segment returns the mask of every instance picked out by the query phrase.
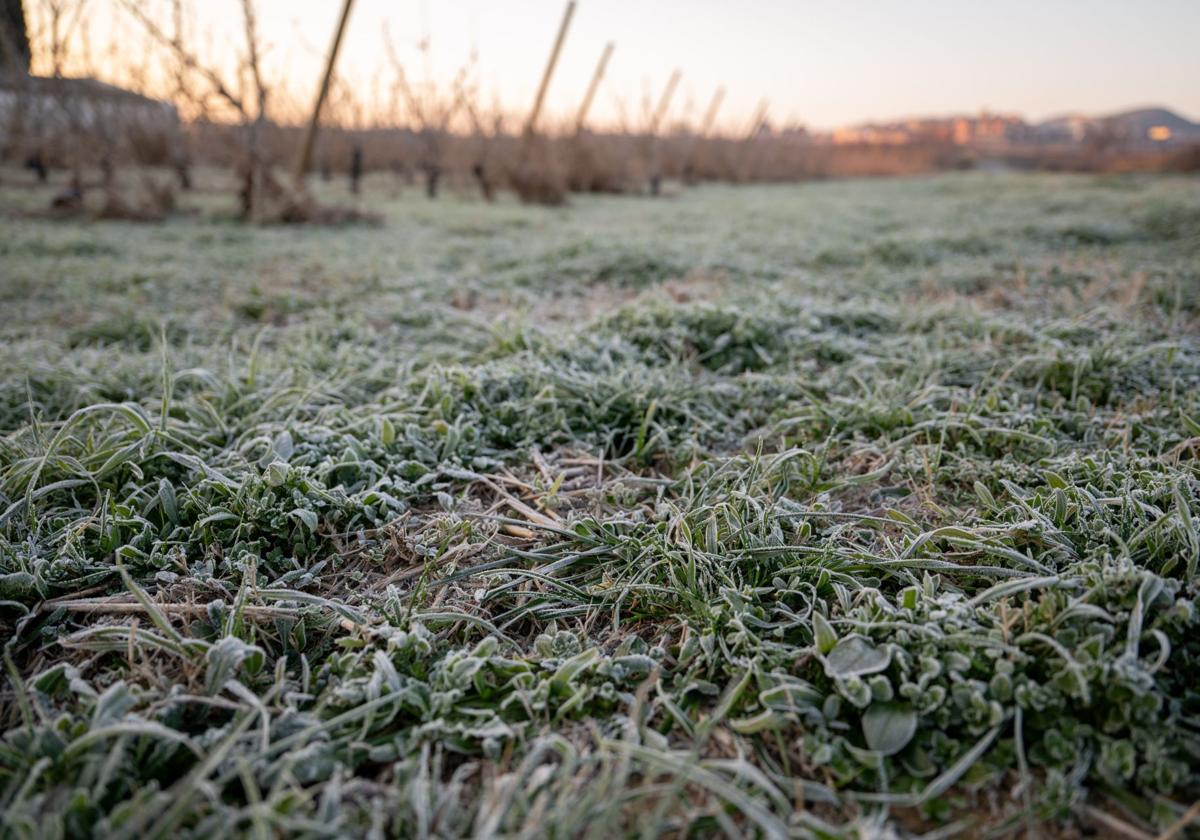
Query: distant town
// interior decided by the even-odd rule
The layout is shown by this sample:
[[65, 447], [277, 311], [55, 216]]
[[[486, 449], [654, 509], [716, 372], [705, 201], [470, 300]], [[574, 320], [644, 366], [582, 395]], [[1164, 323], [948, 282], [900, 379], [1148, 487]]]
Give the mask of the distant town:
[[958, 115], [936, 118], [918, 118], [882, 123], [870, 123], [808, 134], [812, 142], [836, 145], [882, 145], [947, 144], [996, 151], [1032, 145], [1087, 145], [1145, 150], [1194, 144], [1200, 141], [1200, 124], [1192, 122], [1167, 108], [1151, 107], [1126, 111], [1106, 116], [1091, 116], [1075, 113], [1067, 114], [1041, 122], [1032, 123], [1017, 115], [982, 112], [977, 115]]
[[[836, 146], [874, 146], [953, 145], [985, 153], [1035, 147], [1082, 147], [1144, 151], [1165, 150], [1200, 144], [1200, 125], [1165, 107], [1146, 107], [1103, 116], [1070, 113], [1040, 122], [1030, 122], [1018, 115], [982, 111], [978, 114], [912, 118], [888, 122], [871, 122], [825, 131], [812, 131], [800, 124], [774, 127], [764, 114], [756, 121], [754, 134], [779, 136], [796, 142]], [[178, 120], [174, 106], [94, 79], [54, 79], [0, 74], [0, 141], [4, 138], [5, 126], [13, 122], [21, 109], [27, 122], [38, 114], [51, 118], [54, 111], [70, 112], [73, 119], [90, 124], [98, 120], [100, 111], [121, 111], [126, 119]], [[680, 123], [674, 127], [674, 133], [691, 134], [696, 127]], [[60, 107], [65, 100], [76, 104], [70, 110]], [[453, 132], [453, 120], [446, 127]]]
[[[572, 128], [550, 121], [536, 150], [546, 170], [564, 176], [550, 203], [562, 202], [567, 192], [658, 193], [663, 181], [775, 182], [834, 177], [894, 176], [973, 168], [1095, 172], [1193, 172], [1200, 169], [1200, 125], [1165, 107], [1147, 107], [1098, 116], [1073, 113], [1034, 123], [1017, 115], [989, 112], [866, 123], [822, 132], [770, 120], [764, 103], [749, 127], [726, 132], [715, 128], [709, 118], [699, 124], [684, 120], [668, 126], [660, 114], [649, 125], [590, 130], [578, 118]], [[83, 170], [97, 169], [105, 186], [116, 182], [116, 169], [149, 165], [173, 169], [183, 190], [190, 189], [192, 166], [211, 165], [246, 175], [248, 136], [254, 138], [254, 165], [283, 166], [303, 149], [303, 125], [241, 114], [241, 122], [183, 116], [175, 104], [91, 78], [48, 78], [19, 73], [0, 73], [0, 158], [19, 161], [45, 183], [53, 170], [67, 170], [72, 178], [63, 200], [77, 205], [84, 190]], [[327, 179], [339, 172], [349, 175], [354, 189], [365, 172], [392, 171], [403, 183], [421, 182], [432, 199], [442, 183], [477, 184], [485, 197], [506, 186], [519, 187], [520, 162], [529, 143], [510, 114], [486, 113], [460, 91], [454, 97], [444, 91], [410, 104], [407, 113], [381, 114], [356, 123], [334, 113], [311, 150], [316, 169]]]

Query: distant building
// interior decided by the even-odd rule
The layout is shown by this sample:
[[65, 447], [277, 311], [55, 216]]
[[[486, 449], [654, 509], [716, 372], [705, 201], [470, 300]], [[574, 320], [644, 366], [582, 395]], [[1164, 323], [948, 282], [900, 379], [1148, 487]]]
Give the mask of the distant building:
[[181, 133], [178, 112], [171, 104], [90, 78], [49, 78], [10, 73], [0, 76], [0, 151], [26, 153], [33, 149], [54, 155], [85, 151], [91, 156], [116, 152], [128, 153], [137, 159], [169, 157], [179, 144]]
[[1107, 130], [1127, 145], [1150, 148], [1200, 143], [1200, 126], [1165, 108], [1145, 108], [1110, 116], [1103, 121]]
[[839, 129], [831, 133], [830, 140], [834, 145], [855, 144], [885, 145], [934, 144], [951, 144], [963, 146], [986, 146], [1001, 145], [1019, 138], [1027, 131], [1027, 124], [1019, 117], [1008, 115], [997, 115], [984, 112], [977, 116], [960, 116], [941, 118], [911, 119], [889, 124], [870, 124]]
[[1137, 150], [1148, 150], [1164, 146], [1176, 146], [1200, 142], [1200, 126], [1167, 109], [1155, 107], [1128, 111], [1103, 117], [1091, 117], [1075, 114], [1062, 116], [1039, 124], [1033, 128], [1034, 140], [1041, 143], [1070, 145], [1088, 143]]
[[1026, 132], [1027, 125], [1023, 119], [1017, 116], [992, 114], [984, 110], [977, 118], [964, 120], [960, 131], [956, 132], [955, 142], [961, 145], [980, 145], [987, 146], [1000, 145], [1021, 139]]
[[1098, 121], [1093, 118], [1078, 114], [1069, 114], [1040, 123], [1033, 129], [1033, 139], [1039, 143], [1078, 144], [1091, 134], [1096, 132]]
[[902, 145], [911, 142], [911, 134], [903, 128], [886, 126], [864, 125], [833, 130], [832, 141], [835, 145]]

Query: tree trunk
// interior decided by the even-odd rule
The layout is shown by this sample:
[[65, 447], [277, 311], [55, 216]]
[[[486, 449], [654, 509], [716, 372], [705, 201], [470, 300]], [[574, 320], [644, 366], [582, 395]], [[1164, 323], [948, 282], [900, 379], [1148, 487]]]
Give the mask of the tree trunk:
[[31, 53], [22, 0], [0, 0], [0, 71], [8, 72], [29, 73]]

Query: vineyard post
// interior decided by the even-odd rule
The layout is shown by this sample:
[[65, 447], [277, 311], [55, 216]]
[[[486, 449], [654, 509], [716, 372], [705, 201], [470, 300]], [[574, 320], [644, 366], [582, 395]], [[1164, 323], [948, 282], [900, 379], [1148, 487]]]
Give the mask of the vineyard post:
[[544, 99], [572, 18], [576, 5], [576, 0], [569, 0], [538, 89], [535, 100], [525, 125], [523, 134], [527, 148], [532, 137], [543, 105]]
[[670, 102], [681, 77], [681, 71], [675, 68], [661, 96], [652, 120], [649, 133], [652, 138], [656, 136], [658, 132], [659, 126], [663, 119], [669, 106]]
[[706, 113], [698, 137], [703, 138], [708, 136], [715, 121], [716, 115], [723, 101], [725, 93], [725, 87], [718, 87], [714, 94]]
[[719, 86], [714, 93], [700, 127], [698, 131], [692, 135], [687, 151], [683, 158], [683, 176], [686, 183], [694, 183], [695, 161], [696, 153], [701, 141], [708, 137], [712, 129], [718, 111], [725, 95], [725, 90], [724, 86]]
[[295, 177], [298, 187], [302, 189], [304, 178], [310, 164], [313, 146], [318, 129], [321, 111], [329, 90], [332, 75], [349, 15], [354, 0], [344, 0], [342, 8], [323, 74], [322, 79], [296, 162]]
[[672, 74], [661, 96], [657, 107], [652, 118], [647, 142], [649, 146], [648, 154], [651, 171], [650, 176], [650, 185], [651, 195], [658, 196], [660, 189], [662, 176], [659, 170], [658, 137], [659, 128], [664, 118], [682, 74], [679, 69], [675, 69]]
[[753, 142], [757, 137], [766, 123], [768, 107], [768, 100], [764, 98], [760, 102], [750, 125], [750, 129], [742, 141], [742, 148], [737, 167], [737, 177], [740, 182], [748, 179], [752, 153], [754, 148]]
[[603, 77], [609, 60], [615, 47], [614, 42], [608, 41], [593, 74], [592, 78], [576, 117], [575, 132], [577, 136], [582, 133], [586, 118]]

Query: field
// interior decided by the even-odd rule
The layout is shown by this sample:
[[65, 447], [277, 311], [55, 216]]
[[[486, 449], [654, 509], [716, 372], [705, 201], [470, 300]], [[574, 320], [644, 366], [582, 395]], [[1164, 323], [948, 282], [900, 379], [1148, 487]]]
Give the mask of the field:
[[228, 221], [220, 196], [202, 196], [162, 225], [49, 220], [24, 213], [47, 198], [7, 179], [0, 222], [0, 620], [6, 678], [0, 692], [0, 833], [4, 836], [738, 836], [1154, 836], [1196, 815], [1200, 784], [1200, 190], [1195, 179], [962, 173], [917, 179], [690, 189], [659, 200], [585, 196], [555, 211], [448, 196], [435, 203], [373, 175], [363, 201], [384, 223], [322, 228], [254, 227]]

